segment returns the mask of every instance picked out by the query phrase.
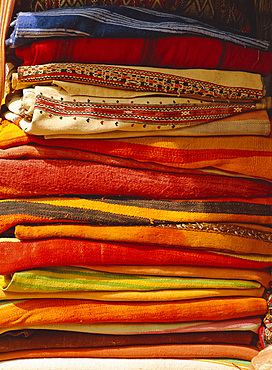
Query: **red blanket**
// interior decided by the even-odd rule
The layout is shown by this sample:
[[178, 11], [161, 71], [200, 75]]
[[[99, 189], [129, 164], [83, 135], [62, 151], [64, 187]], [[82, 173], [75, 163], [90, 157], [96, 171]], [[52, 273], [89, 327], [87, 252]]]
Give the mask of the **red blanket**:
[[60, 62], [99, 63], [106, 64], [137, 65], [170, 68], [194, 68], [236, 70], [269, 74], [271, 70], [272, 58], [272, 53], [262, 52], [255, 49], [246, 48], [230, 43], [203, 37], [196, 37], [171, 37], [156, 39], [96, 39], [86, 38], [45, 40], [34, 43], [28, 47], [20, 47], [15, 49], [16, 56], [22, 60], [24, 65], [30, 65]]
[[241, 255], [193, 250], [184, 248], [153, 246], [132, 244], [126, 243], [100, 242], [84, 239], [84, 240], [64, 238], [56, 238], [33, 241], [24, 241], [20, 242], [16, 239], [4, 240], [0, 242], [1, 253], [0, 266], [0, 274], [6, 274], [17, 271], [29, 269], [37, 267], [56, 266], [89, 265], [177, 265], [214, 266], [241, 268], [265, 268], [272, 265], [271, 258], [263, 258], [263, 256]]
[[153, 198], [182, 199], [187, 199], [221, 197], [262, 197], [272, 195], [272, 184], [255, 180], [233, 177], [206, 175], [178, 174], [119, 167], [83, 161], [42, 159], [12, 160], [0, 159], [0, 197], [5, 198], [38, 196], [45, 195], [68, 195], [72, 194], [112, 196], [116, 195]]

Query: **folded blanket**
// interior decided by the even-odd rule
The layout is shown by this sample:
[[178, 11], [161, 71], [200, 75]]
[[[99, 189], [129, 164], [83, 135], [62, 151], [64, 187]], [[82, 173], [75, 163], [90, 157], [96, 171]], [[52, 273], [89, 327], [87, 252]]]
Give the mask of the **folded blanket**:
[[198, 321], [170, 323], [171, 322], [163, 323], [94, 323], [90, 324], [86, 323], [66, 324], [60, 324], [58, 323], [50, 325], [27, 326], [24, 328], [16, 328], [15, 326], [11, 328], [1, 328], [0, 331], [1, 334], [14, 331], [30, 329], [41, 330], [51, 330], [99, 334], [112, 334], [117, 336], [122, 335], [149, 334], [161, 334], [159, 335], [170, 333], [193, 333], [197, 332], [200, 333], [205, 332], [203, 333], [218, 331], [228, 331], [232, 332], [241, 331], [250, 331], [257, 334], [261, 324], [261, 316], [254, 316], [251, 317], [218, 321]]
[[0, 354], [0, 361], [28, 358], [72, 357], [117, 358], [132, 358], [130, 359], [141, 358], [143, 359], [148, 358], [204, 358], [235, 358], [249, 361], [259, 353], [259, 350], [254, 346], [249, 346], [225, 344], [194, 344], [162, 345], [147, 345], [120, 347], [81, 348], [44, 349], [32, 350], [32, 349], [21, 351], [8, 352]]
[[0, 144], [1, 148], [5, 148], [30, 143], [37, 143], [43, 146], [58, 147], [83, 150], [89, 152], [125, 159], [129, 158], [141, 162], [151, 162], [175, 168], [201, 169], [213, 167], [221, 170], [246, 176], [249, 176], [272, 180], [270, 169], [272, 166], [271, 133], [269, 137], [233, 136], [235, 137], [191, 137], [181, 138], [153, 137], [107, 140], [107, 145], [105, 145], [105, 140], [81, 140], [69, 139], [45, 140], [40, 137], [32, 135], [28, 135], [16, 125], [5, 120], [3, 124], [0, 128]]
[[10, 370], [22, 370], [26, 368], [30, 370], [42, 369], [47, 370], [52, 370], [67, 369], [76, 370], [79, 368], [83, 370], [87, 370], [91, 367], [94, 370], [100, 370], [101, 368], [126, 370], [125, 369], [137, 370], [140, 368], [144, 370], [151, 370], [155, 368], [159, 370], [171, 369], [172, 370], [222, 370], [237, 369], [237, 365], [241, 370], [249, 370], [250, 361], [245, 361], [233, 359], [226, 360], [204, 359], [175, 359], [177, 360], [169, 359], [116, 359], [86, 358], [66, 358], [52, 357], [54, 358], [21, 359], [10, 361], [4, 361], [0, 363], [0, 370], [7, 369], [7, 365]]
[[4, 301], [0, 302], [0, 318], [1, 328], [22, 327], [36, 325], [47, 325], [59, 323], [130, 323], [151, 322], [156, 323], [186, 321], [201, 321], [210, 320], [214, 321], [225, 320], [236, 318], [244, 318], [259, 315], [264, 315], [267, 310], [267, 304], [265, 299], [261, 298], [241, 298], [237, 297], [231, 298], [224, 297], [206, 299], [165, 302], [110, 302], [75, 299], [36, 299], [8, 301]]
[[[246, 49], [238, 45], [204, 37], [187, 36], [179, 37], [165, 37], [154, 40], [142, 38], [129, 38], [124, 38], [104, 39], [96, 38], [77, 38], [71, 39], [67, 38], [49, 39], [42, 40], [34, 43], [29, 46], [15, 48], [14, 53], [20, 60], [14, 61], [14, 64], [35, 65], [56, 62], [97, 63], [123, 65], [134, 65], [169, 68], [200, 68], [255, 72], [267, 75], [271, 72], [271, 63], [272, 53], [265, 53], [252, 48]], [[193, 43], [194, 48], [190, 47]]]
[[[188, 69], [184, 70], [178, 69], [157, 68], [130, 66], [122, 66], [70, 63], [51, 63], [46, 65], [26, 66], [18, 66], [18, 73], [12, 75], [12, 88], [18, 90], [32, 85], [53, 84], [61, 88], [60, 92], [72, 95], [109, 98], [133, 98], [154, 95], [163, 95], [175, 96], [181, 98], [175, 103], [182, 103], [203, 104], [203, 100], [235, 100], [243, 101], [262, 98], [265, 94], [261, 75], [237, 71], [226, 71], [202, 69]], [[58, 90], [48, 91], [49, 87], [39, 86], [44, 95], [57, 94]], [[182, 100], [182, 95], [191, 96], [195, 99], [201, 99], [196, 101], [190, 99]]]
[[[169, 131], [168, 136], [174, 130], [179, 129], [234, 116], [237, 112], [244, 113], [258, 109], [257, 105], [251, 103], [245, 104], [233, 103], [221, 104], [223, 103], [201, 104], [180, 104], [178, 98], [174, 101], [170, 98], [137, 98], [129, 102], [124, 99], [117, 100], [115, 99], [89, 98], [81, 96], [71, 96], [64, 93], [56, 88], [36, 87], [35, 90], [33, 105], [33, 115], [28, 116], [25, 107], [28, 98], [22, 100], [21, 114], [25, 116], [20, 122], [20, 127], [30, 134], [53, 136], [59, 135], [63, 136], [68, 135], [86, 135], [97, 134], [105, 132], [111, 139], [111, 132], [120, 131], [132, 132], [133, 136], [137, 136], [138, 131], [142, 135], [152, 135], [154, 131], [157, 134], [163, 135], [165, 131]], [[27, 106], [28, 110], [32, 110], [32, 107]]]
[[[264, 287], [259, 288], [245, 289], [215, 289], [171, 290], [141, 291], [130, 290], [130, 291], [61, 291], [56, 292], [52, 291], [38, 292], [11, 292], [4, 290], [5, 291], [0, 290], [0, 300], [12, 300], [38, 298], [52, 298], [83, 299], [100, 301], [129, 302], [127, 301], [142, 302], [168, 301], [185, 300], [219, 297], [254, 297], [259, 298], [263, 297], [264, 291]], [[0, 282], [2, 277], [4, 276], [0, 276]]]
[[1, 238], [0, 243], [1, 249], [0, 274], [4, 275], [18, 271], [39, 267], [57, 266], [94, 265], [174, 265], [180, 264], [198, 266], [215, 266], [241, 268], [265, 268], [271, 266], [272, 257], [263, 255], [251, 255], [232, 253], [225, 253], [218, 251], [210, 252], [191, 249], [171, 247], [154, 246], [135, 244], [98, 242], [89, 240], [71, 239], [60, 238], [19, 242], [18, 239], [7, 239]]
[[26, 329], [26, 330], [6, 332], [0, 336], [0, 347], [1, 353], [32, 349], [69, 348], [79, 348], [133, 346], [133, 345], [162, 344], [215, 343], [224, 343], [246, 345], [250, 345], [253, 338], [253, 333], [249, 331], [219, 331], [203, 333], [199, 332], [185, 333], [159, 334], [131, 335], [126, 335], [94, 334], [64, 331], [50, 330], [44, 330]]
[[6, 43], [16, 47], [21, 46], [44, 38], [65, 37], [93, 37], [104, 38], [109, 37], [113, 38], [118, 37], [139, 37], [148, 38], [153, 37], [182, 35], [185, 33], [207, 36], [239, 44], [245, 47], [254, 47], [258, 49], [266, 50], [269, 46], [269, 42], [255, 39], [221, 30], [192, 19], [174, 14], [170, 14], [144, 8], [140, 8], [125, 6], [95, 6], [89, 7], [55, 9], [44, 12], [20, 12], [12, 25], [15, 28]]
[[215, 267], [203, 266], [185, 266], [181, 265], [175, 266], [141, 266], [133, 265], [135, 266], [118, 265], [97, 266], [93, 267], [90, 266], [86, 268], [96, 269], [100, 271], [104, 271], [116, 273], [129, 274], [134, 274], [162, 276], [173, 276], [204, 277], [208, 278], [231, 279], [239, 279], [254, 280], [259, 282], [268, 289], [271, 278], [271, 275], [269, 269], [256, 270], [248, 269], [250, 270], [239, 268], [241, 269], [229, 268], [219, 268]]
[[212, 250], [236, 253], [241, 254], [262, 254], [272, 256], [272, 229], [268, 227], [226, 223], [217, 224], [197, 222], [198, 223], [163, 224], [148, 226], [96, 226], [73, 224], [54, 224], [31, 226], [17, 225], [15, 229], [15, 236], [19, 239], [30, 239], [57, 238], [59, 237], [89, 239], [106, 241], [165, 246], [194, 248], [200, 250]]
[[226, 279], [220, 279], [177, 277], [162, 277], [138, 275], [120, 274], [116, 274], [83, 268], [70, 266], [72, 267], [53, 267], [49, 268], [18, 271], [11, 275], [5, 275], [2, 283], [0, 280], [0, 289], [12, 292], [36, 292], [69, 291], [127, 291], [131, 290], [140, 291], [146, 291], [183, 289], [239, 289], [243, 290], [261, 288], [260, 283], [248, 280]]
[[208, 167], [208, 171], [213, 167], [221, 170], [246, 176], [268, 179], [272, 180], [270, 168], [272, 167], [271, 133], [269, 137], [233, 136], [235, 137], [188, 137], [184, 138], [150, 137], [129, 139], [107, 140], [107, 145], [105, 145], [105, 140], [77, 140], [71, 139], [45, 140], [40, 137], [32, 135], [28, 135], [14, 124], [4, 120], [2, 127], [0, 125], [0, 147], [5, 148], [24, 144], [34, 142], [44, 146], [57, 147], [76, 149], [107, 155], [113, 157], [134, 159], [140, 162], [151, 162], [164, 165], [175, 168], [199, 169]]
[[[247, 12], [248, 8], [253, 12], [253, 8], [251, 4], [247, 4], [247, 8], [236, 0], [230, 0], [221, 8], [219, 0], [213, 0], [208, 3], [204, 2], [200, 8], [198, 1], [193, 1], [189, 4], [184, 4], [177, 1], [162, 1], [154, 3], [154, 2], [147, 0], [141, 1], [137, 0], [130, 1], [118, 0], [120, 1], [98, 0], [94, 3], [90, 0], [69, 0], [69, 7], [76, 6], [108, 5], [120, 5], [141, 7], [165, 11], [186, 16], [216, 25], [220, 28], [227, 28], [234, 31], [238, 31], [244, 33], [250, 33], [254, 34], [254, 27], [251, 23]], [[30, 2], [23, 0], [21, 3], [21, 7], [23, 11], [43, 11], [68, 6], [64, 3], [58, 2], [33, 0]]]
[[271, 225], [272, 221], [271, 217], [272, 211], [271, 209], [272, 197], [256, 198], [245, 199], [241, 198], [212, 198], [192, 200], [170, 200], [136, 199], [85, 198], [67, 197], [43, 197], [45, 198], [0, 199], [0, 232], [3, 232], [9, 228], [18, 224], [27, 223], [67, 223], [76, 222], [87, 223], [95, 225], [114, 225], [118, 226], [133, 225], [152, 225], [166, 223], [198, 222], [233, 223], [250, 223]]
[[251, 179], [210, 175], [206, 174], [181, 174], [152, 171], [113, 166], [90, 162], [74, 160], [28, 159], [0, 159], [0, 198], [27, 197], [49, 195], [71, 195], [122, 196], [176, 199], [187, 199], [221, 197], [263, 197], [272, 195], [272, 183]]
[[[100, 163], [115, 166], [146, 170], [151, 170], [163, 172], [174, 173], [200, 174], [207, 173], [207, 171], [175, 168], [154, 163], [142, 162], [128, 158], [114, 157], [88, 151], [68, 148], [45, 146], [46, 142], [42, 139], [40, 140], [44, 142], [44, 146], [33, 144], [20, 145], [4, 149], [0, 149], [0, 158], [3, 159], [28, 158], [51, 159], [70, 159], [77, 160]], [[35, 138], [39, 138], [36, 135]], [[230, 175], [227, 172], [226, 175]]]
[[193, 126], [234, 116], [238, 113], [245, 113], [264, 108], [267, 103], [241, 103], [237, 102], [229, 103], [196, 103], [184, 103], [184, 99], [161, 97], [150, 97], [129, 99], [103, 98], [72, 94], [59, 87], [49, 86], [38, 86], [33, 89], [24, 89], [24, 94], [19, 104], [18, 113], [24, 117], [20, 122], [20, 127], [30, 134], [52, 136], [79, 135], [89, 135], [107, 133], [111, 139], [111, 133], [122, 131], [130, 132], [136, 137], [138, 132], [142, 135], [152, 135], [154, 131], [162, 136], [166, 130], [170, 134], [181, 128]]

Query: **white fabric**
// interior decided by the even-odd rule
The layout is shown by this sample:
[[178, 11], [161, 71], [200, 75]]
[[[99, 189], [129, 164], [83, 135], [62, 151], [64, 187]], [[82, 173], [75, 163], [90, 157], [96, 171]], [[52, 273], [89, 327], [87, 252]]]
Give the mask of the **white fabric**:
[[218, 370], [237, 369], [246, 370], [250, 367], [239, 363], [239, 367], [227, 361], [198, 359], [186, 360], [156, 359], [114, 359], [84, 358], [47, 358], [45, 359], [27, 359], [7, 361], [0, 363], [0, 370], [80, 370], [158, 370]]

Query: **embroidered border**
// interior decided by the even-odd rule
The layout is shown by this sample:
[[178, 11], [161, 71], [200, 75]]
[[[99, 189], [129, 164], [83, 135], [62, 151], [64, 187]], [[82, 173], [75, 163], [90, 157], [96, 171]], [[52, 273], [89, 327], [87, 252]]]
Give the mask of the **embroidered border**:
[[169, 228], [174, 228], [182, 230], [194, 231], [205, 232], [212, 232], [221, 234], [225, 234], [235, 236], [263, 241], [268, 243], [272, 243], [272, 233], [266, 232], [261, 231], [257, 229], [231, 224], [221, 223], [215, 223], [197, 222], [195, 223], [191, 223], [169, 224], [162, 224], [156, 225], [156, 227]]
[[248, 100], [258, 100], [262, 98], [263, 94], [262, 90], [253, 89], [247, 88], [227, 87], [204, 81], [182, 77], [164, 73], [142, 70], [137, 70], [130, 68], [88, 64], [72, 63], [74, 64], [64, 63], [53, 63], [49, 64], [32, 66], [22, 66], [18, 67], [18, 81], [23, 83], [25, 82], [36, 83], [56, 79], [74, 82], [85, 83], [119, 89], [145, 91], [160, 93], [178, 96], [185, 95], [197, 95], [199, 98], [227, 100], [235, 100], [239, 99]]
[[46, 97], [41, 94], [37, 94], [34, 109], [39, 110], [40, 114], [49, 113], [49, 118], [53, 115], [62, 118], [69, 117], [84, 117], [88, 119], [120, 120], [129, 122], [149, 124], [160, 124], [164, 125], [176, 123], [181, 123], [185, 124], [207, 122], [207, 121], [216, 120], [247, 111], [256, 109], [254, 104], [226, 104], [222, 103], [207, 105], [199, 105], [179, 104], [167, 105], [159, 104], [155, 105], [141, 104], [107, 104], [106, 102], [98, 103], [92, 103], [90, 99], [86, 102], [68, 101], [54, 99], [53, 97]]

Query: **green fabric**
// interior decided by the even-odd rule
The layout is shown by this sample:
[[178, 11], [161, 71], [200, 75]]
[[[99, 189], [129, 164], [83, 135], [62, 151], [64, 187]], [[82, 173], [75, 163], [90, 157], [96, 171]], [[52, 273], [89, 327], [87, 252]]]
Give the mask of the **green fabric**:
[[42, 268], [16, 272], [13, 276], [7, 275], [3, 278], [1, 286], [4, 290], [16, 292], [25, 291], [119, 291], [133, 290], [140, 291], [151, 290], [190, 289], [209, 289], [213, 288], [220, 289], [245, 289], [260, 288], [262, 284], [252, 281], [242, 280], [238, 280], [194, 278], [149, 276], [139, 275], [117, 274], [77, 267], [52, 267], [50, 268]]

